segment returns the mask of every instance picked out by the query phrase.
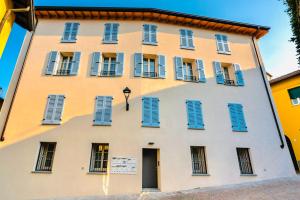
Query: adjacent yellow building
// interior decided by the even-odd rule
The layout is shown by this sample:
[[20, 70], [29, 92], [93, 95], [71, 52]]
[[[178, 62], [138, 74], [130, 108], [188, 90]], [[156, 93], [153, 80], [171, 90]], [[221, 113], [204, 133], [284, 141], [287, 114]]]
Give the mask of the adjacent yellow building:
[[300, 70], [298, 70], [293, 72], [277, 78], [271, 80], [270, 82], [272, 90], [273, 95], [280, 119], [282, 124], [287, 141], [291, 148], [290, 149], [291, 156], [294, 162], [294, 166], [297, 171], [299, 171], [300, 163]]
[[[2, 29], [0, 32], [0, 59], [1, 57], [3, 52], [7, 41], [13, 25], [15, 15], [12, 13], [7, 19], [5, 22], [3, 20], [3, 24], [0, 25], [2, 26], [1, 29]], [[2, 23], [2, 21], [5, 15], [8, 10], [13, 8], [13, 4], [11, 0], [0, 0], [0, 18]]]

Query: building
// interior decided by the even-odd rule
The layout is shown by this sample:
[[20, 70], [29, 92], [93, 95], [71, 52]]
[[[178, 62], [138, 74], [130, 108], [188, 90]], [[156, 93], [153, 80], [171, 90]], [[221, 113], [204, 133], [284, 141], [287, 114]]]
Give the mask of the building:
[[[1, 194], [4, 199], [32, 199], [62, 197], [139, 193], [143, 191], [171, 191], [270, 179], [272, 178], [294, 176], [295, 171], [277, 121], [268, 84], [256, 41], [268, 32], [268, 27], [216, 19], [156, 9], [130, 8], [46, 7], [35, 7], [38, 23], [29, 48], [16, 89], [12, 103], [3, 119], [2, 141], [0, 145], [0, 182]], [[128, 107], [124, 96], [128, 98]]]
[[282, 124], [284, 132], [290, 152], [294, 165], [295, 169], [299, 172], [300, 162], [300, 125], [299, 121], [300, 111], [300, 69], [277, 78], [271, 80], [270, 83], [272, 90], [272, 92], [278, 112], [280, 120]]
[[33, 31], [35, 22], [33, 4], [33, 0], [0, 0], [0, 17], [1, 21], [0, 26], [0, 59], [1, 57], [3, 52], [14, 22], [18, 24], [22, 27], [29, 31]]
[[267, 72], [266, 71], [267, 80], [269, 80], [269, 82], [272, 78], [273, 77], [272, 74], [271, 74]]

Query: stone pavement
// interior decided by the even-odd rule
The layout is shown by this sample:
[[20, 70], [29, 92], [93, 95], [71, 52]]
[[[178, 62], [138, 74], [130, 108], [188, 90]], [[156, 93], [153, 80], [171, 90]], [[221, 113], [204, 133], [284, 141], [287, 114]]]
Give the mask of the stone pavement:
[[236, 185], [232, 185], [217, 187], [211, 187], [207, 188], [197, 189], [175, 192], [166, 193], [158, 192], [147, 193], [143, 193], [139, 195], [132, 195], [112, 196], [98, 197], [94, 196], [86, 197], [63, 198], [51, 199], [54, 200], [300, 200], [300, 176], [296, 176], [298, 177], [276, 179], [265, 181], [256, 182], [240, 184]]

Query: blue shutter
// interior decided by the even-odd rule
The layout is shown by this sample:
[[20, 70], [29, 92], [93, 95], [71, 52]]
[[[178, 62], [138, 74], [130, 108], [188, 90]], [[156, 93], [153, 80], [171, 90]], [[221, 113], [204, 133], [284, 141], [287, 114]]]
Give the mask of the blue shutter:
[[166, 71], [166, 65], [165, 56], [161, 55], [159, 55], [158, 58], [158, 65], [159, 77], [161, 78], [165, 78], [166, 73], [165, 69]]
[[142, 100], [142, 126], [151, 127], [158, 127], [160, 126], [159, 117], [159, 99], [154, 97], [144, 97]]
[[58, 56], [59, 56], [57, 51], [51, 51], [49, 54], [48, 60], [45, 73], [47, 75], [51, 75], [54, 73], [56, 66], [57, 68], [58, 62], [57, 63]]
[[156, 44], [157, 42], [157, 33], [156, 35], [157, 30], [157, 26], [155, 25], [151, 25], [150, 28], [150, 42]]
[[216, 35], [215, 35], [217, 47], [217, 51], [222, 52], [224, 52], [224, 49], [222, 40], [222, 36], [218, 34]]
[[151, 103], [152, 109], [151, 117], [152, 119], [152, 126], [154, 127], [158, 127], [160, 126], [159, 117], [159, 99], [157, 98], [151, 98], [152, 100], [152, 105]]
[[119, 24], [114, 23], [113, 25], [112, 23], [112, 33], [111, 31], [112, 37], [111, 35], [112, 41], [117, 42], [118, 40], [118, 30]]
[[104, 37], [103, 41], [108, 42], [111, 40], [111, 28], [112, 24], [108, 23], [106, 25], [105, 23]]
[[247, 130], [246, 122], [245, 121], [243, 110], [243, 108], [241, 104], [235, 104], [229, 103], [231, 104], [228, 104], [230, 115], [231, 120], [232, 128], [233, 131], [244, 132], [248, 131]]
[[193, 39], [193, 32], [191, 30], [187, 30], [187, 42], [188, 40], [187, 45], [188, 43], [187, 47], [192, 48], [194, 48]]
[[95, 108], [94, 121], [94, 125], [111, 125], [112, 119], [111, 120], [112, 114], [112, 97], [108, 96], [98, 96], [96, 97]]
[[72, 25], [72, 23], [65, 23], [64, 33], [63, 34], [62, 41], [68, 41], [70, 37]]
[[143, 27], [144, 31], [143, 29], [143, 42], [148, 43], [150, 42], [150, 37], [149, 32], [150, 34], [150, 25], [148, 24], [144, 24]]
[[79, 23], [72, 23], [72, 28], [70, 38], [71, 41], [76, 41], [77, 37], [77, 35], [79, 27]]
[[124, 53], [117, 53], [116, 58], [116, 76], [121, 76], [123, 75], [124, 57]]
[[227, 36], [223, 35], [222, 36], [222, 40], [224, 47], [224, 51], [227, 53], [231, 52], [230, 51], [229, 47], [228, 40]]
[[204, 68], [204, 64], [202, 60], [198, 59], [196, 61], [198, 74], [199, 78], [199, 82], [206, 82], [206, 80]]
[[64, 102], [64, 98], [66, 98], [62, 95], [49, 95], [48, 98], [45, 114], [43, 121], [43, 124], [60, 124], [63, 110]]
[[93, 52], [92, 56], [92, 60], [90, 74], [92, 76], [97, 76], [99, 73], [99, 65], [101, 58], [101, 52]]
[[219, 62], [214, 61], [213, 63], [215, 75], [216, 77], [216, 82], [219, 84], [224, 84], [224, 77], [221, 67], [221, 63]]
[[143, 54], [141, 53], [135, 53], [134, 56], [134, 76], [139, 77], [141, 76], [142, 72], [143, 56]]
[[187, 115], [188, 119], [188, 128], [191, 129], [204, 129], [203, 117], [202, 110], [201, 102], [200, 101], [196, 101], [188, 100], [186, 102]]
[[76, 42], [76, 39], [79, 27], [79, 23], [65, 23], [65, 27], [62, 39], [62, 42]]
[[235, 64], [233, 65], [235, 70], [236, 81], [238, 86], [244, 86], [244, 81], [243, 74], [240, 68], [240, 65], [239, 64]]
[[183, 47], [187, 47], [187, 37], [186, 30], [182, 29], [180, 31], [180, 46]]
[[72, 60], [71, 70], [70, 74], [73, 75], [77, 75], [79, 67], [81, 53], [79, 52], [74, 52], [74, 54]]
[[182, 57], [175, 57], [174, 60], [176, 75], [176, 79], [178, 80], [182, 80], [184, 79], [183, 74], [183, 64]]

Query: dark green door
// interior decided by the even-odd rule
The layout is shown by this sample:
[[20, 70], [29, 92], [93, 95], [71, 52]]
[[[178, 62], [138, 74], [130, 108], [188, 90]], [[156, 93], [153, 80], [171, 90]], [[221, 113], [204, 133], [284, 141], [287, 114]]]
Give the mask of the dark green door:
[[157, 183], [157, 150], [155, 149], [143, 149], [143, 163], [142, 170], [142, 187], [145, 188], [158, 188]]

